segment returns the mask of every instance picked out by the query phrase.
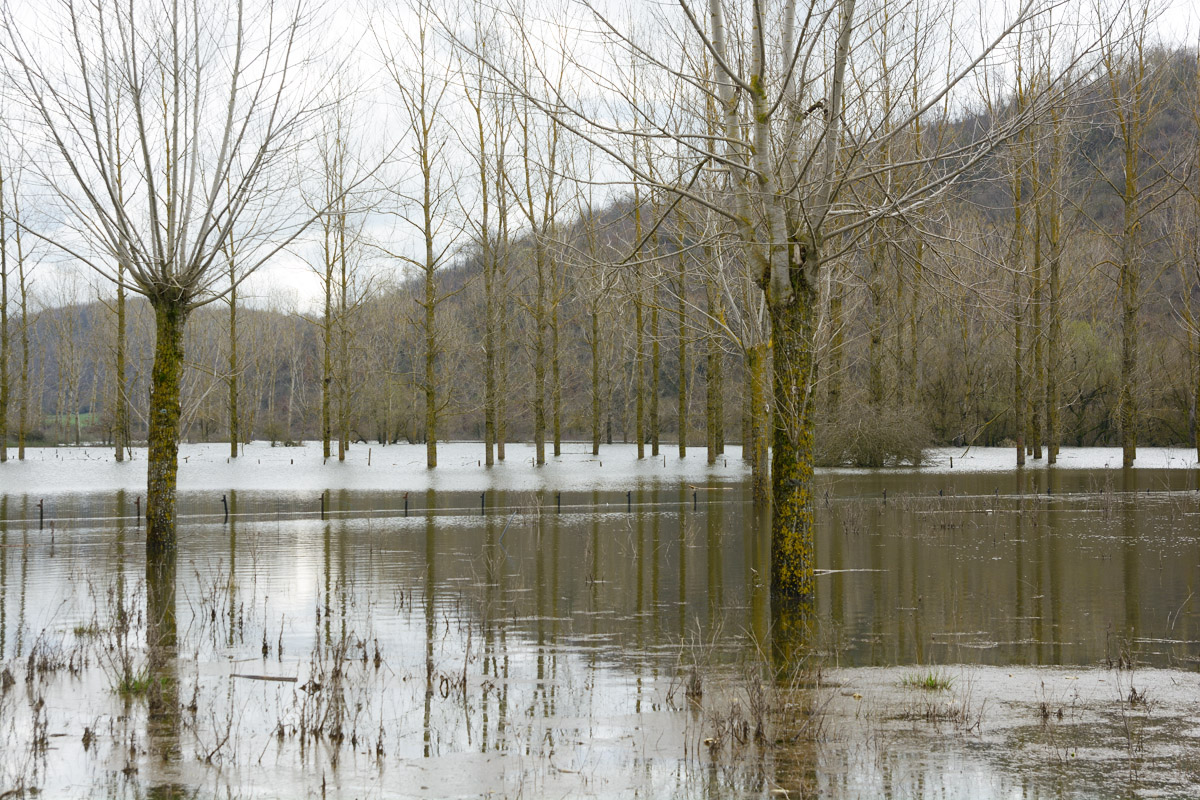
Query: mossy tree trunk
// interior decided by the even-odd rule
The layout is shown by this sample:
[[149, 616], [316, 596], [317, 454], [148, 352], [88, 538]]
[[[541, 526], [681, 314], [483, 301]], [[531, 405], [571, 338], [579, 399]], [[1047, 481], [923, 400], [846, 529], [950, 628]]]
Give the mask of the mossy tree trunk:
[[148, 475], [146, 508], [148, 556], [156, 556], [176, 549], [176, 494], [181, 406], [180, 388], [184, 361], [183, 338], [188, 309], [186, 302], [176, 298], [159, 295], [150, 298], [155, 315], [156, 334], [154, 359], [150, 379], [150, 399], [148, 419]]
[[817, 293], [805, 274], [816, 275], [819, 262], [818, 246], [814, 243], [808, 246], [794, 245], [788, 250], [799, 251], [797, 262], [789, 264], [791, 297], [769, 297], [773, 367], [773, 394], [774, 398], [771, 467], [771, 479], [773, 507], [771, 538], [772, 546], [772, 596], [785, 602], [810, 607], [814, 597], [815, 532], [813, 487], [814, 465], [814, 315]]
[[770, 471], [768, 462], [770, 451], [770, 416], [768, 406], [768, 370], [770, 355], [768, 344], [762, 341], [747, 348], [746, 361], [748, 400], [748, 441], [743, 445], [747, 450], [751, 471], [752, 495], [756, 503], [763, 504], [770, 499]]

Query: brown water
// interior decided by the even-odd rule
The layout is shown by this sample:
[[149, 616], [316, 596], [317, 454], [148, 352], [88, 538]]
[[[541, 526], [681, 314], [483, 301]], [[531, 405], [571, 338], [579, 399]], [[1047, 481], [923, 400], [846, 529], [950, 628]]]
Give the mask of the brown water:
[[[45, 501], [42, 528], [34, 492], [0, 496], [0, 660], [13, 679], [0, 696], [0, 792], [37, 789], [49, 796], [641, 796], [892, 796], [897, 797], [1194, 796], [1200, 767], [1200, 503], [1195, 472], [1189, 469], [848, 472], [821, 475], [817, 628], [800, 642], [773, 632], [766, 584], [768, 546], [736, 465], [701, 474], [640, 476], [625, 489], [609, 473], [589, 491], [586, 468], [576, 465], [559, 490], [545, 475], [535, 488], [443, 487], [419, 492], [331, 490], [323, 518], [312, 492], [282, 489], [181, 493], [180, 550], [172, 573], [147, 573], [132, 491], [55, 491]], [[116, 690], [127, 676], [149, 678], [124, 695]]]

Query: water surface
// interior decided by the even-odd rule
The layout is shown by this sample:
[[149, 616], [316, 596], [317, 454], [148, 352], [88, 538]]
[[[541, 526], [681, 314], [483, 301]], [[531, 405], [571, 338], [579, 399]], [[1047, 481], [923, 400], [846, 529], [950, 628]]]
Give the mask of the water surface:
[[[150, 596], [138, 509], [144, 463], [117, 464], [102, 450], [46, 449], [0, 472], [0, 660], [13, 679], [0, 697], [0, 791], [37, 788], [51, 796], [482, 796], [805, 796], [986, 797], [1194, 795], [1200, 728], [1196, 672], [1200, 659], [1200, 497], [1189, 451], [1144, 451], [1139, 470], [1111, 469], [1114, 451], [1064, 451], [1061, 468], [1012, 470], [1010, 451], [936, 451], [923, 469], [819, 473], [818, 626], [802, 643], [777, 637], [765, 583], [769, 547], [736, 453], [707, 466], [702, 455], [636, 460], [631, 448], [609, 447], [599, 459], [579, 451], [537, 470], [515, 446], [507, 464], [490, 470], [478, 465], [478, 445], [447, 445], [437, 471], [420, 467], [424, 448], [355, 448], [349, 464], [321, 463], [318, 449], [251, 446], [232, 464], [216, 445], [184, 446], [174, 597]], [[122, 677], [165, 672], [164, 691], [119, 693]], [[939, 688], [915, 688], [932, 673]]]

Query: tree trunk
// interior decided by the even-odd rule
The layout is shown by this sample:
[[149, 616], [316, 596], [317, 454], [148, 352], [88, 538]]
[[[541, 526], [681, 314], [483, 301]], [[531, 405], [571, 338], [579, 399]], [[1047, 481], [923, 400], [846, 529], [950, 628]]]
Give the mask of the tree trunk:
[[[1031, 301], [1032, 323], [1031, 331], [1033, 356], [1033, 394], [1031, 405], [1030, 429], [1034, 460], [1040, 460], [1042, 456], [1042, 414], [1045, 404], [1045, 391], [1046, 375], [1044, 367], [1042, 248], [1041, 240], [1042, 232], [1042, 220], [1040, 210], [1035, 216], [1034, 226], [1031, 286]], [[1035, 198], [1038, 193], [1035, 187]]]
[[[509, 194], [500, 187], [497, 192], [497, 235], [494, 241], [495, 252], [495, 287], [497, 326], [497, 340], [495, 344], [496, 362], [496, 395], [495, 410], [496, 460], [504, 462], [507, 427], [507, 389], [508, 365], [507, 356], [509, 316], [507, 302], [508, 274], [510, 251], [508, 212]], [[502, 147], [496, 158], [497, 175], [503, 174], [504, 155]]]
[[8, 415], [10, 391], [9, 368], [9, 355], [10, 345], [8, 309], [9, 305], [8, 290], [7, 230], [4, 202], [4, 176], [0, 172], [0, 464], [8, 461]]
[[1049, 267], [1050, 272], [1048, 301], [1049, 331], [1047, 339], [1047, 373], [1045, 403], [1046, 407], [1046, 435], [1048, 464], [1056, 464], [1060, 441], [1058, 367], [1061, 335], [1061, 320], [1060, 299], [1061, 295], [1058, 247], [1052, 243]]
[[769, 352], [767, 343], [763, 342], [750, 347], [746, 354], [746, 368], [748, 380], [748, 401], [749, 441], [743, 445], [748, 451], [751, 470], [752, 496], [755, 502], [761, 505], [770, 499], [769, 444], [768, 375]]
[[537, 294], [535, 299], [534, 320], [536, 330], [535, 337], [533, 399], [534, 421], [533, 433], [535, 447], [536, 465], [545, 465], [545, 440], [546, 424], [545, 401], [546, 379], [546, 352], [547, 304], [546, 267], [542, 241], [535, 242], [535, 259]]
[[923, 238], [918, 233], [913, 246], [913, 268], [910, 293], [910, 313], [908, 318], [909, 334], [909, 356], [907, 366], [907, 401], [914, 406], [917, 402], [918, 394], [920, 324], [920, 288], [923, 278]]
[[[553, 453], [555, 457], [561, 456], [562, 444], [561, 422], [562, 418], [562, 391], [560, 361], [559, 293], [556, 278], [555, 283], [556, 287], [551, 315], [551, 367], [552, 419]], [[556, 266], [552, 265], [552, 270], [557, 270]]]
[[484, 343], [485, 365], [485, 394], [484, 425], [485, 465], [494, 466], [496, 429], [496, 329], [495, 268], [486, 226], [488, 206], [486, 188], [484, 183], [483, 204], [482, 242], [484, 269], [485, 312], [485, 332]]
[[[1021, 278], [1023, 267], [1023, 245], [1025, 233], [1023, 226], [1022, 186], [1023, 176], [1020, 166], [1013, 169], [1011, 189], [1013, 201], [1013, 228], [1009, 251], [1009, 267], [1012, 273], [1013, 328], [1014, 341], [1013, 360], [1014, 419], [1017, 467], [1023, 467], [1027, 461], [1025, 443], [1027, 420], [1027, 407], [1024, 365], [1023, 339], [1024, 315], [1024, 288]], [[1023, 103], [1023, 94], [1018, 101]]]
[[436, 360], [437, 356], [436, 343], [436, 291], [435, 274], [433, 268], [433, 241], [429, 235], [428, 204], [426, 208], [427, 225], [424, 297], [425, 359], [424, 368], [424, 380], [427, 468], [437, 467], [437, 430], [438, 416], [436, 386]]
[[126, 370], [127, 348], [127, 300], [124, 285], [124, 268], [118, 264], [118, 279], [116, 304], [117, 320], [115, 364], [115, 458], [117, 462], [123, 462], [130, 445], [130, 413]]
[[[1122, 239], [1120, 273], [1120, 289], [1122, 320], [1121, 383], [1118, 402], [1121, 440], [1123, 455], [1123, 467], [1132, 467], [1136, 459], [1138, 414], [1137, 405], [1137, 370], [1139, 283], [1138, 266], [1135, 262], [1134, 242], [1137, 231], [1137, 218], [1135, 177], [1127, 177], [1124, 229]], [[1127, 159], [1127, 169], [1137, 167], [1130, 167]]]
[[[236, 458], [238, 454], [239, 433], [238, 424], [238, 371], [239, 367], [237, 345], [237, 289], [236, 284], [231, 287], [229, 298], [229, 376], [228, 380], [229, 404], [229, 452], [230, 458]], [[232, 282], [235, 278], [231, 265], [230, 276]]]
[[884, 322], [883, 299], [883, 269], [882, 265], [884, 245], [878, 240], [879, 232], [871, 232], [872, 242], [869, 249], [869, 271], [867, 286], [871, 307], [868, 328], [868, 402], [875, 407], [882, 405], [884, 397], [883, 360], [883, 340]]
[[1018, 467], [1024, 466], [1026, 462], [1025, 435], [1026, 431], [1027, 407], [1025, 386], [1023, 342], [1023, 330], [1024, 324], [1022, 288], [1019, 265], [1014, 262], [1013, 269], [1014, 360], [1014, 401], [1016, 453]]
[[718, 288], [709, 280], [707, 288], [707, 315], [710, 321], [707, 330], [706, 377], [706, 437], [707, 463], [714, 464], [719, 451], [718, 443], [723, 437], [721, 432], [723, 415], [722, 392], [721, 354], [716, 321], [721, 312]]
[[635, 357], [634, 361], [635, 381], [635, 431], [637, 454], [638, 460], [645, 459], [645, 403], [644, 374], [643, 307], [641, 297], [640, 279], [639, 284], [635, 289], [634, 305], [635, 343]]
[[652, 293], [650, 323], [651, 353], [650, 384], [649, 436], [651, 441], [651, 455], [657, 457], [660, 451], [659, 444], [659, 405], [661, 358], [661, 347], [659, 339], [659, 301], [657, 283]]
[[1060, 443], [1059, 398], [1058, 376], [1059, 368], [1059, 351], [1061, 339], [1061, 290], [1060, 267], [1062, 246], [1061, 241], [1061, 208], [1062, 144], [1059, 118], [1055, 116], [1050, 172], [1051, 182], [1047, 220], [1049, 275], [1047, 316], [1048, 314], [1048, 333], [1046, 345], [1047, 368], [1046, 393], [1046, 425], [1047, 463], [1056, 464]]
[[598, 456], [600, 451], [601, 433], [600, 421], [601, 417], [601, 410], [600, 355], [600, 335], [599, 314], [597, 309], [594, 305], [591, 314], [591, 356], [592, 378], [592, 454]]
[[814, 307], [817, 299], [813, 287], [803, 278], [805, 266], [815, 275], [819, 257], [815, 243], [804, 255], [805, 263], [789, 263], [792, 298], [770, 297], [769, 305], [774, 363], [773, 395], [774, 399], [771, 475], [773, 508], [772, 523], [772, 596], [792, 608], [811, 608], [814, 598], [815, 533], [813, 488], [814, 430], [812, 389], [814, 385]]
[[1193, 419], [1194, 441], [1198, 463], [1200, 463], [1200, 331], [1196, 331], [1195, 344], [1193, 348], [1193, 355], [1195, 362], [1193, 378], [1194, 382], [1193, 401]]
[[338, 460], [344, 462], [349, 444], [349, 378], [350, 374], [349, 355], [349, 296], [346, 244], [345, 217], [344, 211], [339, 215], [338, 230], [339, 241], [338, 250], [338, 257], [340, 264], [339, 303], [337, 326], [339, 354], [337, 370], [337, 412], [338, 434]]
[[323, 454], [324, 459], [331, 458], [332, 423], [331, 410], [331, 400], [333, 376], [332, 369], [333, 321], [332, 294], [333, 290], [332, 277], [332, 268], [327, 243], [326, 248], [326, 272], [324, 278], [324, 312], [322, 326], [322, 385], [321, 408], [321, 427]]
[[501, 312], [499, 326], [499, 340], [497, 348], [497, 373], [496, 382], [497, 386], [496, 403], [496, 460], [502, 463], [505, 459], [505, 452], [507, 429], [507, 384], [508, 372], [507, 345], [508, 321], [507, 314]]
[[153, 297], [151, 301], [155, 314], [156, 330], [155, 351], [150, 384], [150, 404], [148, 418], [148, 476], [146, 509], [147, 523], [147, 558], [156, 558], [176, 548], [176, 492], [180, 427], [180, 388], [183, 365], [183, 335], [188, 312], [185, 305], [177, 300]]
[[681, 252], [679, 259], [677, 305], [676, 309], [678, 332], [678, 452], [681, 459], [686, 457], [688, 438], [688, 394], [686, 308], [686, 261]]
[[21, 324], [21, 352], [20, 397], [18, 415], [17, 443], [18, 449], [18, 460], [24, 461], [30, 399], [29, 366], [30, 362], [29, 345], [28, 287], [20, 240], [20, 228], [16, 232], [18, 252], [18, 276], [21, 296], [19, 301]]
[[845, 334], [843, 327], [844, 302], [845, 292], [844, 285], [836, 273], [832, 276], [830, 298], [830, 323], [831, 331], [830, 354], [830, 367], [828, 376], [827, 411], [830, 417], [836, 420], [840, 417], [843, 381]]

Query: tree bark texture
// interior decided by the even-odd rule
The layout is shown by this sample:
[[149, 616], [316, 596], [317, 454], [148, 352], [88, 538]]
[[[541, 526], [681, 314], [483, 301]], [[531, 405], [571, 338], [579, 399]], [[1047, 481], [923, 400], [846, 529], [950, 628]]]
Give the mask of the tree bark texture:
[[680, 458], [685, 458], [688, 444], [688, 384], [686, 293], [687, 286], [685, 257], [681, 254], [679, 258], [676, 314], [677, 318], [678, 338], [678, 410], [677, 414], [678, 434], [678, 452]]
[[183, 301], [160, 297], [151, 298], [156, 324], [155, 353], [151, 374], [148, 422], [148, 476], [146, 509], [147, 521], [147, 557], [156, 557], [176, 549], [176, 494], [181, 405], [180, 392], [183, 367], [183, 335], [188, 311]]
[[749, 434], [748, 441], [742, 446], [746, 447], [751, 468], [752, 497], [756, 503], [763, 504], [770, 499], [770, 472], [769, 468], [770, 440], [768, 396], [768, 371], [770, 356], [768, 345], [764, 342], [751, 346], [746, 352], [746, 365], [748, 389], [748, 408]]
[[592, 395], [591, 399], [592, 443], [592, 454], [598, 456], [600, 451], [601, 435], [601, 393], [600, 370], [600, 335], [599, 312], [594, 306], [590, 314], [591, 320], [591, 340], [590, 344], [591, 356], [591, 371]]
[[774, 402], [771, 471], [773, 508], [772, 525], [772, 596], [789, 604], [810, 605], [814, 597], [815, 536], [813, 484], [814, 434], [813, 398], [814, 374], [814, 312], [817, 295], [803, 275], [806, 265], [815, 275], [818, 255], [814, 245], [803, 256], [809, 264], [790, 264], [791, 298], [772, 297], [769, 304], [774, 365], [773, 386]]
[[[239, 383], [238, 378], [239, 365], [238, 360], [237, 337], [237, 289], [236, 284], [230, 288], [229, 301], [229, 374], [228, 378], [229, 452], [230, 458], [236, 458], [238, 454], [239, 431], [238, 402]], [[232, 281], [234, 277], [232, 267], [230, 276]]]
[[116, 304], [116, 349], [115, 358], [114, 393], [115, 405], [114, 436], [115, 458], [117, 462], [123, 462], [131, 442], [129, 397], [126, 372], [127, 348], [127, 303], [126, 292], [123, 284], [124, 270], [119, 265]]
[[657, 283], [652, 292], [650, 323], [651, 355], [650, 378], [649, 436], [651, 443], [651, 455], [656, 457], [660, 454], [659, 405], [661, 361], [661, 346], [659, 338], [659, 303]]

